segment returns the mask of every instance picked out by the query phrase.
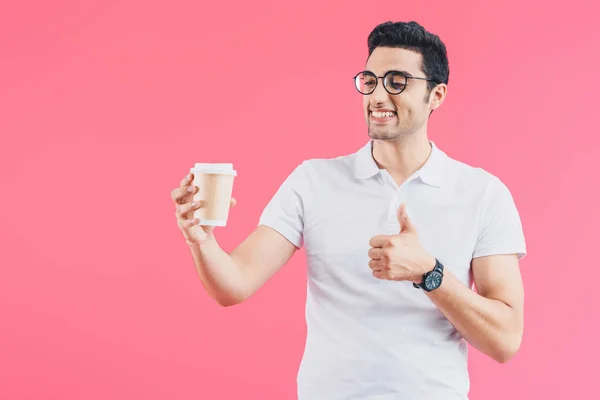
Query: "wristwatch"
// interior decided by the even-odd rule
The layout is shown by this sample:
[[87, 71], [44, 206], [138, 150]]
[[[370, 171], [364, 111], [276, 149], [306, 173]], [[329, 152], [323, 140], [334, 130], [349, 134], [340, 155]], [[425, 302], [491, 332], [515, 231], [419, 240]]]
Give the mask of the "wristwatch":
[[436, 258], [436, 262], [435, 266], [433, 270], [425, 273], [423, 276], [422, 282], [421, 284], [417, 284], [413, 282], [413, 286], [418, 289], [422, 289], [428, 292], [436, 289], [440, 287], [442, 283], [443, 273], [444, 266]]

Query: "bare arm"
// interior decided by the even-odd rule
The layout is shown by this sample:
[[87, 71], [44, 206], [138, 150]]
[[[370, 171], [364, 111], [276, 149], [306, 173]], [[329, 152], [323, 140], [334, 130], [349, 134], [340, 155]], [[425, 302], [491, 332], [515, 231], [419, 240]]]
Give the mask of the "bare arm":
[[524, 290], [517, 255], [494, 255], [472, 259], [472, 271], [477, 293], [472, 291], [447, 270], [445, 270], [442, 285], [437, 289], [427, 294], [452, 324], [471, 345], [499, 362], [507, 362], [518, 350], [522, 341], [523, 326]]
[[236, 249], [229, 254], [221, 249], [213, 235], [209, 233], [207, 239], [198, 244], [190, 244], [190, 246], [197, 272], [207, 292], [222, 306], [229, 306], [237, 304], [247, 299], [251, 296], [293, 256], [297, 248], [283, 236], [271, 228], [260, 225]]
[[[200, 226], [198, 218], [194, 218], [194, 211], [204, 205], [199, 202], [193, 202], [193, 195], [198, 192], [198, 187], [193, 185], [193, 174], [189, 174], [180, 182], [180, 186], [171, 192], [171, 197], [176, 207], [175, 214], [179, 228], [191, 250], [197, 272], [205, 289], [221, 306], [230, 306], [241, 302], [247, 299], [254, 293], [277, 271], [291, 258], [297, 248], [283, 236], [271, 228], [262, 225], [256, 228], [254, 232], [230, 254], [221, 249], [213, 233], [213, 227]], [[236, 204], [235, 199], [231, 199], [231, 207]]]

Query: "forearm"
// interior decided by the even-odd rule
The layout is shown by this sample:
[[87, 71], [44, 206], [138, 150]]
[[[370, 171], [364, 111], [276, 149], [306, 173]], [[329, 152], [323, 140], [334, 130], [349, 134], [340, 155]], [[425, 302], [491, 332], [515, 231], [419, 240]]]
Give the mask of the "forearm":
[[248, 297], [246, 292], [245, 281], [242, 276], [242, 271], [229, 254], [220, 248], [216, 240], [212, 237], [200, 245], [190, 245], [190, 248], [197, 272], [204, 287], [212, 298], [216, 300], [221, 306], [227, 306], [236, 304], [244, 300]]
[[431, 292], [426, 292], [428, 296], [458, 331], [471, 345], [499, 362], [505, 362], [514, 355], [520, 346], [522, 334], [522, 321], [519, 313], [502, 301], [484, 297], [474, 292], [457, 279], [447, 268], [444, 272], [442, 284], [439, 288]]

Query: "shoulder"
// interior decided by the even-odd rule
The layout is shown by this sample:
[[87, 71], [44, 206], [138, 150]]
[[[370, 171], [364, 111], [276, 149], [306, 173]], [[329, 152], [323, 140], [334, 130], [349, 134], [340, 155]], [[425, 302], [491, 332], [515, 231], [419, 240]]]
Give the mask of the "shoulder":
[[458, 190], [467, 190], [471, 192], [476, 192], [479, 196], [487, 197], [490, 192], [507, 191], [508, 189], [504, 182], [496, 175], [481, 167], [471, 165], [453, 158], [446, 156], [445, 168], [446, 170], [445, 175], [447, 180]]
[[348, 176], [353, 176], [355, 165], [355, 160], [356, 154], [350, 154], [327, 158], [310, 158], [303, 161], [296, 167], [296, 172], [304, 177], [304, 178], [314, 182], [320, 182], [327, 179], [341, 175]]
[[473, 205], [477, 212], [478, 219], [482, 224], [481, 228], [483, 229], [494, 224], [510, 224], [520, 226], [518, 213], [513, 195], [508, 187], [500, 177], [483, 168], [471, 166], [466, 163], [449, 158], [447, 158], [447, 174], [448, 180], [452, 182], [452, 194], [468, 200], [469, 203]]

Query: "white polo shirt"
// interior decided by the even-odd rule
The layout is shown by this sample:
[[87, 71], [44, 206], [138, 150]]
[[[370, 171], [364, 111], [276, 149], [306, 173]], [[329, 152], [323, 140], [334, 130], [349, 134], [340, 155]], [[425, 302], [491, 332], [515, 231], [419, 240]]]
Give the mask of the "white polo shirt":
[[520, 218], [509, 190], [498, 178], [485, 171], [451, 159], [431, 142], [432, 152], [424, 166], [398, 187], [386, 170], [380, 170], [372, 157], [372, 140], [356, 153], [331, 159], [310, 159], [298, 166], [284, 182], [261, 214], [259, 223], [273, 228], [298, 247], [305, 246], [308, 268], [306, 315], [307, 329], [306, 347], [297, 378], [299, 400], [400, 399], [467, 399], [469, 388], [466, 342], [426, 295], [409, 282], [387, 281], [374, 278], [368, 264], [369, 240], [375, 235], [398, 233], [397, 208], [404, 202], [424, 249], [435, 257], [463, 283], [471, 288], [470, 263], [473, 258], [495, 254], [517, 253], [523, 258], [526, 248]]

